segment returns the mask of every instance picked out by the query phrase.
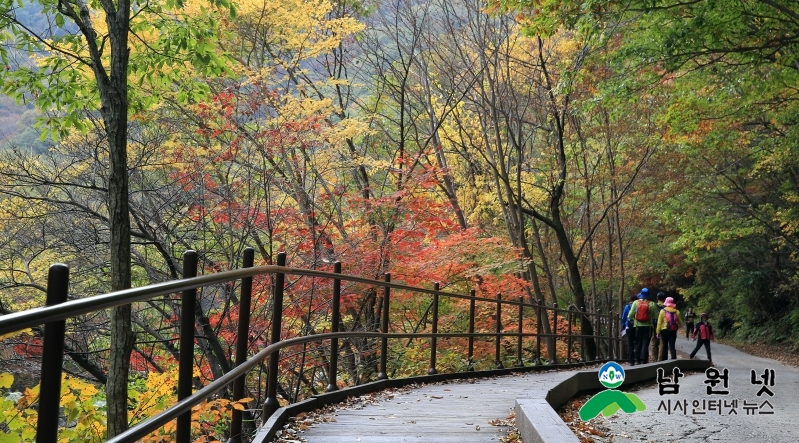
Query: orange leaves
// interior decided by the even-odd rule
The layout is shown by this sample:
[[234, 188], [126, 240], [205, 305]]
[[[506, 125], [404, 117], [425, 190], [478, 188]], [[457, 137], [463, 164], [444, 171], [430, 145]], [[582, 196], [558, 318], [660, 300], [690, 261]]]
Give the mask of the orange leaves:
[[248, 398], [243, 398], [235, 402], [231, 402], [231, 406], [232, 408], [240, 411], [244, 411], [246, 409], [247, 403], [254, 401], [254, 399], [250, 397], [246, 397]]
[[480, 292], [493, 296], [500, 291], [508, 297], [521, 295], [525, 284], [512, 276], [521, 264], [518, 257], [518, 252], [503, 239], [489, 236], [475, 227], [462, 231], [434, 237], [421, 246], [411, 260], [395, 267], [397, 275], [413, 285], [438, 281], [444, 286], [452, 284], [459, 284], [458, 288], [462, 292], [474, 287]]
[[[146, 417], [154, 415], [173, 405], [176, 398], [176, 391], [177, 369], [172, 369], [162, 374], [151, 373], [145, 379], [137, 379], [132, 387], [132, 400], [136, 406], [131, 413], [131, 422], [135, 423]], [[203, 441], [208, 442], [219, 441], [227, 430], [229, 420], [233, 409], [242, 410], [248, 407], [248, 403], [254, 400], [250, 398], [244, 398], [235, 402], [222, 398], [207, 400], [196, 406], [191, 410], [192, 434], [192, 441]], [[171, 421], [141, 440], [144, 442], [159, 443], [173, 442], [176, 430], [176, 421]]]
[[17, 402], [17, 407], [21, 409], [25, 409], [34, 404], [38, 400], [39, 396], [39, 385], [33, 388], [25, 388], [23, 396]]

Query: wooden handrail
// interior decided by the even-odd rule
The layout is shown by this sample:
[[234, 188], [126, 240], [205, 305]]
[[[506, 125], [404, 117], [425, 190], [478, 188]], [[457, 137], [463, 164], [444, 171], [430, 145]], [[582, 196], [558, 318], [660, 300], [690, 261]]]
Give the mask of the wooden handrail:
[[[41, 407], [58, 410], [61, 374], [61, 365], [45, 364], [62, 358], [65, 320], [84, 314], [157, 297], [182, 292], [184, 308], [190, 309], [182, 317], [181, 336], [187, 335], [181, 342], [179, 369], [179, 399], [173, 406], [113, 438], [111, 442], [132, 442], [144, 437], [170, 421], [178, 418], [177, 443], [190, 441], [190, 409], [236, 381], [233, 401], [239, 400], [243, 394], [242, 379], [250, 370], [268, 359], [269, 367], [266, 401], [264, 405], [264, 421], [278, 406], [276, 396], [279, 350], [299, 344], [330, 340], [332, 349], [339, 339], [363, 337], [380, 339], [380, 379], [388, 378], [387, 364], [388, 340], [402, 338], [431, 338], [430, 374], [436, 374], [436, 339], [469, 338], [468, 370], [472, 369], [474, 337], [493, 337], [496, 341], [495, 358], [498, 369], [502, 367], [500, 340], [505, 337], [517, 338], [517, 366], [524, 364], [521, 357], [522, 339], [535, 336], [538, 350], [537, 360], [540, 364], [540, 339], [568, 337], [569, 354], [573, 338], [593, 340], [599, 338], [619, 341], [617, 337], [588, 336], [569, 334], [543, 333], [539, 322], [536, 332], [523, 333], [522, 318], [525, 307], [535, 309], [539, 318], [548, 318], [547, 311], [555, 310], [555, 323], [559, 309], [570, 323], [577, 315], [588, 321], [588, 315], [615, 321], [615, 317], [599, 314], [545, 306], [512, 299], [476, 297], [474, 289], [467, 295], [438, 290], [438, 283], [431, 289], [410, 286], [392, 282], [389, 274], [381, 281], [341, 273], [340, 264], [331, 272], [285, 267], [285, 255], [279, 255], [278, 265], [252, 267], [252, 248], [247, 248], [244, 268], [166, 282], [78, 299], [65, 301], [68, 284], [68, 267], [60, 264], [51, 266], [47, 292], [62, 294], [61, 298], [48, 299], [47, 306], [0, 316], [0, 334], [6, 334], [44, 324], [45, 328], [42, 381], [47, 380], [49, 394], [42, 390]], [[245, 343], [236, 343], [236, 367], [191, 395], [191, 375], [194, 350], [192, 303], [197, 288], [241, 280], [242, 301], [240, 307], [249, 311], [253, 276], [276, 274], [272, 298], [273, 303], [271, 344], [250, 358], [246, 358], [247, 343], [249, 316], [241, 313], [238, 339], [244, 339]], [[282, 297], [285, 275], [303, 276], [330, 279], [334, 296], [333, 306], [339, 307], [340, 285], [343, 280], [383, 288], [380, 332], [372, 331], [338, 332], [338, 324], [330, 332], [281, 340]], [[434, 295], [433, 333], [403, 333], [389, 332], [389, 294], [392, 289]], [[469, 300], [469, 332], [454, 332], [438, 333], [438, 305], [440, 297]], [[475, 302], [482, 302], [496, 306], [495, 329], [491, 332], [474, 332]], [[58, 412], [39, 415], [37, 443], [48, 443], [57, 441]], [[502, 332], [502, 305], [518, 306], [518, 326], [516, 332]], [[231, 442], [240, 442], [242, 418], [238, 413], [232, 421]], [[329, 371], [334, 375], [337, 370], [337, 359], [331, 358]], [[183, 259], [190, 262], [197, 254], [188, 250]], [[326, 390], [335, 390], [335, 374]]]

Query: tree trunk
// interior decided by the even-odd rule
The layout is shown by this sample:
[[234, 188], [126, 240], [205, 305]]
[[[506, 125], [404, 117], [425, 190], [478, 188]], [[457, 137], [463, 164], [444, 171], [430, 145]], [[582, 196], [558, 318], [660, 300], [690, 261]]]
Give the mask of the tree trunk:
[[[569, 280], [573, 290], [575, 303], [582, 313], [586, 311], [585, 296], [582, 280], [578, 264], [578, 259], [574, 253], [571, 244], [563, 227], [558, 217], [557, 222], [558, 226], [555, 230], [561, 250], [567, 263]], [[585, 341], [585, 349], [582, 350], [585, 359], [590, 360], [595, 359], [597, 352], [596, 341], [591, 337], [594, 333], [593, 327], [588, 316], [583, 315], [581, 318], [581, 335], [586, 336]]]
[[[118, 108], [103, 112], [110, 143], [111, 172], [109, 176], [109, 190], [108, 201], [111, 232], [111, 289], [115, 291], [130, 288], [131, 284], [130, 245], [130, 232], [126, 149], [127, 107], [126, 89], [123, 85], [122, 92], [117, 96], [120, 103]], [[108, 380], [106, 387], [108, 419], [107, 435], [109, 439], [128, 429], [127, 403], [127, 386], [130, 363], [130, 357], [135, 341], [131, 323], [131, 305], [112, 308], [111, 315], [110, 357], [109, 361]]]
[[[127, 1], [119, 1], [117, 11], [106, 11], [110, 42], [112, 48], [110, 74], [106, 75], [101, 60], [93, 60], [102, 104], [101, 112], [108, 137], [110, 166], [108, 196], [108, 206], [110, 225], [111, 289], [114, 291], [131, 288], [131, 254], [128, 177], [127, 168], [127, 134], [128, 102], [127, 98], [128, 38], [130, 9]], [[112, 308], [111, 314], [110, 359], [106, 389], [108, 417], [107, 436], [111, 438], [128, 429], [127, 405], [128, 401], [127, 388], [131, 354], [135, 341], [131, 320], [131, 305]]]

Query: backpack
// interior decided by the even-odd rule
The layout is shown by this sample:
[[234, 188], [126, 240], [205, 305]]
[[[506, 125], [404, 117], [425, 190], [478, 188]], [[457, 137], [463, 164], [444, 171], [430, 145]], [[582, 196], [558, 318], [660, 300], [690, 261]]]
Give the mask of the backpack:
[[650, 317], [649, 306], [649, 301], [641, 299], [643, 300], [638, 300], [638, 303], [635, 315], [635, 320], [641, 322], [646, 322], [651, 321]]
[[675, 313], [669, 311], [665, 311], [665, 312], [667, 323], [668, 328], [673, 331], [677, 331], [679, 329], [679, 325], [677, 319], [677, 317]]

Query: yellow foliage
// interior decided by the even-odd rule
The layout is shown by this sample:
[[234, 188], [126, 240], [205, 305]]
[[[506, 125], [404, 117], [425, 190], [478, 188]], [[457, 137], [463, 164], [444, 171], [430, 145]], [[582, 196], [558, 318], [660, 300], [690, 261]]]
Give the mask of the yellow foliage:
[[[0, 196], [0, 237], [4, 238], [4, 247], [0, 251], [0, 281], [4, 281], [9, 286], [18, 286], [5, 292], [6, 302], [11, 309], [18, 311], [42, 306], [44, 302], [44, 293], [41, 289], [46, 281], [48, 270], [51, 264], [68, 260], [70, 257], [48, 246], [49, 240], [46, 235], [43, 226], [47, 219], [57, 212], [56, 205], [43, 199], [58, 197], [57, 187], [48, 187], [46, 191], [36, 186], [22, 186], [13, 180], [29, 171], [45, 174], [50, 166], [34, 156], [0, 164], [0, 185], [5, 189], [11, 189], [15, 196]], [[60, 171], [64, 179], [68, 178], [70, 171], [65, 169]]]
[[[15, 337], [23, 334], [26, 335], [33, 335], [32, 330], [29, 328], [26, 329], [6, 334], [0, 335], [0, 340], [2, 340], [8, 338]], [[2, 384], [2, 374], [0, 374], [0, 388], [4, 387]]]
[[[106, 424], [104, 395], [97, 385], [75, 378], [64, 375], [62, 379], [61, 397], [60, 401], [68, 427], [59, 429], [59, 442], [101, 442], [105, 440]], [[0, 427], [21, 442], [33, 442], [38, 417], [36, 409], [32, 407], [39, 399], [39, 386], [25, 389], [23, 393], [6, 391], [12, 386], [14, 379], [12, 374], [0, 373]], [[151, 373], [146, 378], [134, 381], [131, 387], [131, 398], [137, 405], [136, 411], [131, 411], [131, 422], [135, 423], [155, 414], [175, 403], [177, 369], [160, 374]], [[242, 410], [253, 398], [244, 398], [237, 402], [221, 399], [206, 401], [192, 409], [192, 433], [197, 441], [219, 441], [216, 437], [224, 430], [233, 408]], [[173, 441], [176, 423], [172, 421], [141, 441], [163, 443]]]
[[[329, 52], [340, 44], [342, 38], [363, 29], [363, 25], [353, 18], [328, 19], [327, 16], [334, 8], [333, 2], [326, 0], [266, 0], [258, 1], [238, 2], [238, 15], [235, 24], [243, 23], [256, 24], [266, 29], [269, 40], [262, 43], [272, 49], [271, 53], [290, 54], [288, 58], [271, 60], [276, 64], [284, 67], [297, 65], [301, 60], [313, 58]], [[239, 43], [244, 47], [251, 45], [242, 38]]]

